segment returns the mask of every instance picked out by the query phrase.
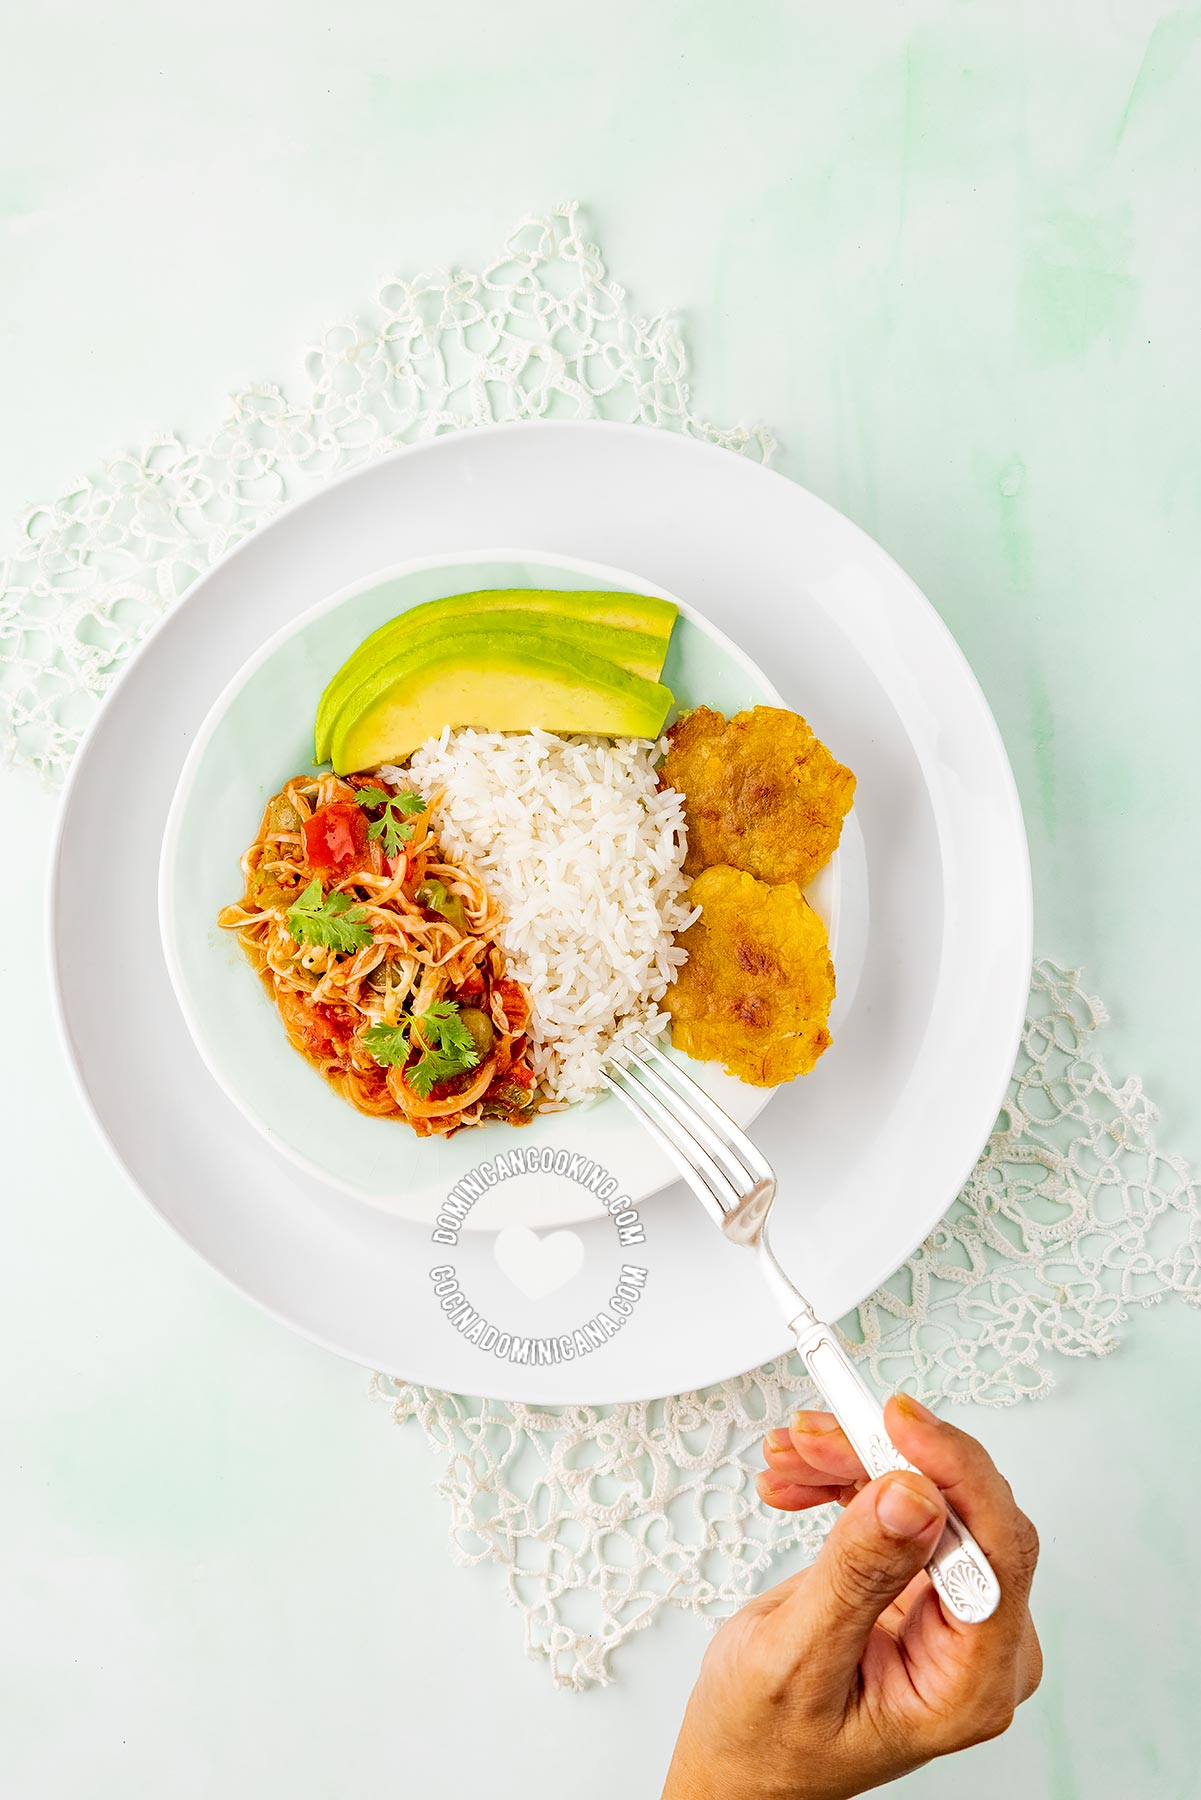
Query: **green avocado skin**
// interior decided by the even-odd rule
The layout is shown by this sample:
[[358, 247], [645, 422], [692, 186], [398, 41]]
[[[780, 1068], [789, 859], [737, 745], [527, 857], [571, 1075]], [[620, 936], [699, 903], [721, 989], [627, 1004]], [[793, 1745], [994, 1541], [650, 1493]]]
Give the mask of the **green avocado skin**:
[[673, 699], [669, 689], [591, 653], [567, 636], [557, 636], [540, 616], [532, 629], [509, 629], [512, 620], [462, 619], [453, 628], [413, 643], [356, 690], [338, 715], [329, 750], [335, 772], [343, 775], [407, 757], [418, 745], [446, 725], [498, 730], [527, 730], [537, 726], [550, 730], [654, 738], [659, 735]]
[[315, 753], [318, 763], [329, 758], [337, 720], [346, 702], [383, 663], [392, 661], [404, 646], [429, 635], [443, 633], [468, 620], [489, 620], [505, 614], [505, 626], [528, 631], [536, 614], [536, 628], [543, 631], [552, 620], [555, 637], [566, 636], [588, 650], [652, 681], [660, 675], [678, 608], [672, 602], [649, 596], [623, 592], [493, 589], [448, 596], [411, 608], [383, 625], [363, 641], [332, 677], [318, 704], [315, 725]]

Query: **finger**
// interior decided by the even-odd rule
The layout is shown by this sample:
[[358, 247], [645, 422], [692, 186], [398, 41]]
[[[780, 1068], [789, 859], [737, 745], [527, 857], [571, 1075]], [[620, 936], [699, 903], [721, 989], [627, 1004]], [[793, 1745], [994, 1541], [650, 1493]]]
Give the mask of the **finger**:
[[[794, 1447], [793, 1431], [789, 1428], [777, 1428], [767, 1433], [762, 1444], [768, 1479], [758, 1481], [758, 1492], [766, 1503], [783, 1510], [795, 1511], [834, 1502], [846, 1506], [867, 1478], [829, 1414], [797, 1414], [802, 1442], [810, 1419], [814, 1421], [813, 1430], [819, 1438], [834, 1437], [840, 1445], [825, 1460], [834, 1462], [835, 1473], [817, 1466]], [[849, 1480], [837, 1472], [849, 1466], [858, 1471], [857, 1479]]]
[[795, 1447], [791, 1431], [786, 1427], [769, 1431], [763, 1441], [762, 1447], [765, 1464], [770, 1473], [779, 1479], [813, 1486], [846, 1485], [843, 1475], [819, 1468]]
[[[935, 1416], [911, 1396], [902, 1394], [889, 1400], [885, 1413], [886, 1424], [895, 1446], [939, 1487], [985, 1551], [999, 1579], [1003, 1597], [994, 1618], [1006, 1621], [1014, 1632], [1026, 1615], [1026, 1604], [1038, 1556], [1038, 1538], [1034, 1527], [1017, 1506], [1010, 1487], [978, 1440]], [[963, 1628], [974, 1633], [984, 1628], [971, 1625]]]
[[764, 1503], [778, 1510], [795, 1512], [837, 1502], [845, 1491], [841, 1487], [813, 1485], [795, 1482], [770, 1470], [759, 1471], [756, 1477], [757, 1492]]
[[935, 1484], [915, 1472], [901, 1472], [874, 1481], [852, 1500], [831, 1530], [805, 1584], [772, 1615], [772, 1630], [795, 1670], [805, 1669], [806, 1679], [836, 1707], [842, 1707], [857, 1678], [858, 1664], [872, 1631], [883, 1613], [901, 1596], [928, 1559], [945, 1523], [945, 1505]]
[[826, 1479], [844, 1483], [866, 1477], [866, 1471], [833, 1415], [827, 1412], [797, 1411], [790, 1422], [789, 1435], [795, 1452]]

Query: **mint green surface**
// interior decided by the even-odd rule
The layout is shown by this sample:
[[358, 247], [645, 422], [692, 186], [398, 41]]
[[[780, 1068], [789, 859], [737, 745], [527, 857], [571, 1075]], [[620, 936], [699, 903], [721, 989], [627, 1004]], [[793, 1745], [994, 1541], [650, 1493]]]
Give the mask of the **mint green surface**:
[[[1135, 0], [982, 6], [947, 0], [612, 5], [587, 15], [548, 0], [462, 0], [452, 19], [387, 0], [99, 9], [66, 0], [7, 16], [0, 191], [6, 357], [0, 512], [58, 491], [102, 454], [165, 427], [205, 430], [239, 380], [292, 377], [316, 328], [357, 305], [388, 271], [486, 257], [519, 214], [574, 193], [586, 201], [614, 273], [648, 312], [682, 304], [701, 411], [766, 419], [784, 439], [780, 465], [873, 532], [920, 583], [958, 635], [997, 713], [1027, 807], [1041, 947], [1088, 970], [1117, 1015], [1109, 1054], [1164, 1106], [1164, 1143], [1201, 1156], [1196, 918], [1201, 832], [1185, 788], [1201, 758], [1196, 686], [1201, 652], [1201, 459], [1197, 427], [1201, 8]], [[560, 1697], [520, 1654], [520, 1625], [494, 1572], [451, 1570], [425, 1444], [364, 1404], [361, 1376], [295, 1340], [233, 1299], [125, 1193], [68, 1090], [47, 1014], [38, 916], [50, 803], [30, 780], [4, 778], [0, 966], [9, 1029], [0, 1037], [6, 1150], [0, 1582], [5, 1598], [0, 1744], [11, 1790], [43, 1800], [123, 1800], [135, 1793], [303, 1800], [459, 1791], [542, 1800], [563, 1793], [653, 1792], [703, 1640], [691, 1621], [669, 1619], [631, 1645], [608, 1692]], [[916, 1800], [1191, 1800], [1196, 1792], [1197, 1540], [1196, 1317], [1158, 1308], [1109, 1362], [1068, 1366], [1052, 1398], [977, 1422], [1044, 1534], [1036, 1607], [1049, 1658], [1046, 1683], [1008, 1737], [902, 1784]]]

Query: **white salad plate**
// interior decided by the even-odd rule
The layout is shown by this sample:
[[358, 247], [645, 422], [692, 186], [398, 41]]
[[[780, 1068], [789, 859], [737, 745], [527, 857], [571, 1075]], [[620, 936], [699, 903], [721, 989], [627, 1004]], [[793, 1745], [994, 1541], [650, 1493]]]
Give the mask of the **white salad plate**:
[[[442, 1196], [496, 1144], [497, 1132], [461, 1131], [449, 1140], [421, 1139], [394, 1119], [368, 1117], [351, 1107], [290, 1048], [271, 997], [251, 970], [235, 935], [216, 926], [217, 913], [241, 893], [240, 859], [272, 794], [311, 765], [313, 721], [319, 696], [333, 673], [367, 635], [408, 608], [442, 596], [484, 589], [651, 591], [651, 585], [624, 571], [576, 559], [514, 549], [425, 558], [384, 570], [331, 596], [272, 636], [224, 688], [191, 744], [167, 820], [160, 871], [160, 927], [169, 973], [196, 1047], [223, 1092], [297, 1166], [342, 1190], [428, 1226]], [[756, 704], [783, 705], [783, 696], [739, 648], [682, 600], [655, 589], [680, 607], [662, 677], [676, 698], [674, 711], [705, 703], [729, 715]], [[604, 1093], [571, 1112], [572, 1149], [604, 1166], [633, 1205], [677, 1179], [676, 1167], [617, 1098]], [[606, 1208], [589, 1188], [552, 1173], [504, 1185], [468, 1214], [464, 1229], [495, 1231], [513, 1224], [551, 1228], [601, 1216]], [[774, 1091], [746, 1085], [713, 1064], [692, 1063], [691, 1074], [741, 1126], [751, 1124]], [[837, 851], [806, 892], [827, 927], [832, 956], [838, 956], [837, 920], [842, 857]], [[563, 1140], [563, 1115], [545, 1112], [521, 1130], [524, 1147], [557, 1147]]]
[[[547, 1403], [647, 1398], [715, 1381], [781, 1353], [788, 1339], [760, 1286], [754, 1260], [734, 1255], [680, 1182], [639, 1203], [625, 1234], [607, 1213], [537, 1234], [555, 1215], [528, 1175], [486, 1186], [472, 1230], [447, 1232], [345, 1192], [286, 1158], [214, 1081], [177, 1006], [154, 918], [161, 845], [183, 765], [218, 697], [267, 642], [327, 599], [403, 562], [472, 558], [499, 544], [538, 545], [540, 557], [599, 563], [677, 597], [731, 639], [857, 775], [856, 805], [843, 840], [833, 1044], [810, 1076], [776, 1092], [753, 1132], [780, 1175], [773, 1246], [821, 1314], [842, 1316], [901, 1265], [953, 1200], [996, 1120], [1016, 1053], [1029, 983], [1032, 920], [1028, 859], [1017, 795], [997, 728], [960, 650], [915, 585], [858, 528], [793, 482], [733, 454], [669, 433], [613, 424], [540, 422], [459, 432], [367, 465], [281, 514], [199, 580], [132, 661], [88, 733], [65, 792], [51, 878], [51, 940], [59, 1016], [84, 1099], [129, 1178], [173, 1228], [248, 1297], [311, 1338], [357, 1361], [439, 1388]], [[547, 1140], [565, 1164], [582, 1153], [572, 1108]], [[499, 1126], [479, 1133], [483, 1160], [528, 1135]]]

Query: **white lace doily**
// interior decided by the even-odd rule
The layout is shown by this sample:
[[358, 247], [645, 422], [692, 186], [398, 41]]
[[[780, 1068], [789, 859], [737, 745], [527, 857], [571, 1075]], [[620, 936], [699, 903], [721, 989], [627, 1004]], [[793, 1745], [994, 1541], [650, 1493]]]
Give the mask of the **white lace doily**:
[[[309, 353], [294, 398], [267, 384], [236, 393], [223, 424], [200, 445], [165, 435], [27, 513], [0, 573], [0, 756], [61, 776], [93, 711], [138, 640], [206, 567], [288, 500], [353, 464], [451, 428], [525, 417], [611, 417], [682, 430], [765, 460], [773, 445], [766, 431], [707, 425], [692, 410], [684, 346], [670, 316], [638, 317], [584, 235], [578, 208], [565, 204], [546, 217], [525, 219], [486, 269], [389, 280], [363, 314], [328, 329]], [[1073, 975], [1045, 961], [1036, 967], [1023, 1046], [1006, 1109], [960, 1200], [900, 1273], [843, 1323], [881, 1392], [904, 1384], [929, 1397], [1003, 1405], [1048, 1391], [1054, 1355], [1104, 1355], [1117, 1344], [1129, 1310], [1173, 1293], [1196, 1305], [1201, 1294], [1201, 1197], [1185, 1163], [1154, 1149], [1154, 1110], [1134, 1078], [1117, 1087], [1101, 1068], [1095, 1040], [1105, 1014]], [[579, 1688], [609, 1678], [611, 1653], [667, 1604], [722, 1617], [755, 1590], [784, 1546], [816, 1548], [827, 1520], [770, 1514], [753, 1495], [759, 1435], [812, 1397], [798, 1362], [787, 1358], [711, 1389], [651, 1404], [541, 1409], [457, 1397], [378, 1376], [373, 1385], [400, 1421], [418, 1420], [443, 1461], [454, 1556], [467, 1563], [499, 1563], [524, 1622], [527, 1653], [546, 1661], [556, 1684]]]

